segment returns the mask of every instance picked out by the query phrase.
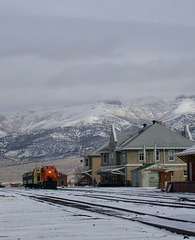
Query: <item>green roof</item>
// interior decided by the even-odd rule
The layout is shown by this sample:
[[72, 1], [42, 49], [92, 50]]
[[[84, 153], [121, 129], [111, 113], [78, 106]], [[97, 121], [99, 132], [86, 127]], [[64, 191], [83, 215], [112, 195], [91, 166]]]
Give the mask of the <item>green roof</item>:
[[150, 164], [144, 164], [141, 166], [131, 171], [139, 171], [144, 170], [154, 165], [156, 163], [152, 163]]

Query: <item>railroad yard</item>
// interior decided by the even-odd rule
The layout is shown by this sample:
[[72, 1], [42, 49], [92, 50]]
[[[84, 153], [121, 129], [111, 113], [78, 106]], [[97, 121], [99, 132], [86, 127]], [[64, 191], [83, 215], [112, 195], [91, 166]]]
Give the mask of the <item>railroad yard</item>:
[[0, 239], [18, 240], [47, 239], [88, 239], [92, 240], [101, 239], [111, 239], [115, 240], [124, 239], [168, 239], [195, 239], [195, 194], [181, 193], [167, 193], [154, 188], [116, 188], [68, 187], [55, 190], [12, 188], [4, 188], [0, 189], [0, 216], [1, 221], [0, 228]]

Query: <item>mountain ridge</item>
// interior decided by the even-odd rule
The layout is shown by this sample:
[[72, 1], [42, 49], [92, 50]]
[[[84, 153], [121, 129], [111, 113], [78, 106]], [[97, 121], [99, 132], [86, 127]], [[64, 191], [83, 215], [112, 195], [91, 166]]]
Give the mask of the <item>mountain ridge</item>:
[[142, 123], [152, 124], [152, 120], [162, 121], [166, 127], [174, 131], [183, 132], [185, 125], [189, 125], [190, 130], [193, 138], [195, 138], [195, 96], [187, 97], [182, 96], [177, 98], [173, 101], [167, 102], [160, 100], [152, 101], [144, 101], [144, 99], [138, 99], [133, 101], [129, 104], [125, 104], [118, 101], [105, 101], [74, 106], [68, 106], [61, 108], [54, 108], [49, 110], [25, 111], [0, 112], [0, 154], [1, 158], [7, 158], [14, 157], [20, 159], [20, 161], [26, 161], [26, 159], [41, 158], [61, 158], [81, 155], [84, 148], [89, 147], [94, 149], [104, 143], [109, 138], [110, 130], [112, 124], [123, 131], [135, 131], [142, 127]]

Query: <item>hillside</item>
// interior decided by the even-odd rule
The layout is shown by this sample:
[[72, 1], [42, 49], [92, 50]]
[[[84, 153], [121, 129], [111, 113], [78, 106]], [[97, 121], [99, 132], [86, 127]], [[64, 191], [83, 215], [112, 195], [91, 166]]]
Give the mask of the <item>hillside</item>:
[[195, 140], [195, 96], [190, 97], [179, 97], [171, 102], [147, 100], [145, 99], [137, 99], [128, 104], [117, 102], [101, 102], [93, 103], [77, 106], [71, 106], [45, 110], [0, 112], [0, 149], [1, 159], [7, 161], [1, 161], [3, 165], [10, 165], [19, 164], [31, 161], [34, 159], [54, 159], [65, 158], [73, 156], [79, 156], [86, 147], [95, 148], [105, 142], [109, 138], [111, 124], [114, 124], [116, 128], [126, 131], [133, 131], [142, 127], [143, 123], [151, 124], [153, 120], [161, 120], [166, 127], [175, 131], [183, 131], [185, 125], [188, 124], [193, 137]]

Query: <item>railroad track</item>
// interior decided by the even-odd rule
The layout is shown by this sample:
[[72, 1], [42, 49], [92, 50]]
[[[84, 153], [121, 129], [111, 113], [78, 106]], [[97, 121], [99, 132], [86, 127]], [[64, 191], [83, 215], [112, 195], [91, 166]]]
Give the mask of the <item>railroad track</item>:
[[[92, 188], [90, 189], [74, 189], [64, 188], [63, 191], [50, 191], [52, 190], [44, 191], [30, 190], [18, 189], [14, 191], [23, 196], [28, 197], [34, 200], [47, 203], [56, 206], [61, 206], [74, 208], [99, 214], [102, 214], [107, 216], [120, 218], [129, 221], [134, 221], [170, 231], [176, 233], [189, 236], [195, 236], [195, 219], [187, 220], [189, 219], [180, 219], [172, 217], [166, 217], [166, 212], [169, 213], [173, 210], [174, 215], [176, 215], [182, 218], [182, 214], [189, 214], [192, 216], [195, 205], [193, 201], [193, 195], [178, 195], [170, 196], [169, 201], [163, 198], [163, 193], [159, 192], [158, 201], [154, 199], [157, 195], [153, 198], [152, 194], [143, 194], [143, 197], [147, 195], [146, 199], [141, 199], [140, 193], [137, 195], [130, 191], [127, 192], [123, 191], [116, 193], [112, 191], [104, 191]], [[184, 201], [180, 202], [178, 197], [183, 196], [192, 197], [192, 202], [187, 203], [185, 197]], [[146, 208], [147, 205], [155, 208]], [[121, 207], [117, 207], [118, 204]], [[163, 207], [163, 211], [161, 207]]]
[[145, 224], [162, 229], [165, 229], [172, 232], [189, 236], [195, 236], [195, 221], [184, 220], [182, 219], [177, 219], [169, 217], [161, 216], [153, 214], [145, 213], [138, 211], [130, 210], [126, 208], [122, 208], [108, 205], [109, 204], [99, 204], [86, 201], [82, 201], [65, 198], [49, 196], [41, 195], [29, 195], [29, 197], [35, 200], [42, 202], [46, 202], [50, 204], [56, 205], [60, 205], [68, 207], [75, 208], [96, 213], [119, 218], [131, 221], [135, 221], [140, 223]]
[[[172, 197], [168, 196], [158, 195], [158, 201], [157, 199], [156, 201], [157, 196], [156, 195], [153, 197], [153, 195], [145, 195], [147, 194], [131, 196], [126, 194], [118, 196], [108, 195], [107, 196], [108, 192], [97, 191], [93, 192], [92, 190], [70, 189], [72, 190], [66, 189], [59, 189], [68, 192], [82, 192], [81, 196], [78, 194], [77, 196], [87, 197], [91, 198], [109, 200], [118, 202], [119, 201], [129, 203], [146, 204], [154, 206], [168, 207], [179, 208], [184, 208], [195, 209], [195, 201], [194, 199], [184, 198]], [[148, 197], [149, 199], [145, 199], [135, 198], [140, 196], [142, 197]], [[150, 200], [152, 198], [156, 200], [154, 200]], [[123, 197], [126, 196], [128, 197]], [[166, 200], [168, 199], [169, 201]]]
[[[133, 196], [134, 197], [139, 197], [143, 198], [143, 197], [155, 199], [173, 200], [178, 201], [181, 199], [177, 196], [174, 196], [169, 193], [156, 191], [156, 195], [155, 193], [155, 189], [154, 192], [150, 193], [151, 192], [145, 193], [144, 193], [140, 191], [136, 192], [132, 191], [133, 192], [129, 191], [127, 193], [123, 191], [118, 194], [125, 196], [129, 197], [128, 198]], [[63, 189], [58, 189], [58, 190], [71, 192], [75, 192], [90, 193], [90, 194], [94, 192], [97, 193], [102, 194], [100, 195], [107, 194], [113, 194], [113, 192], [109, 192], [109, 190], [105, 191], [100, 191], [97, 189], [93, 190], [93, 187], [92, 189], [88, 189], [82, 188], [84, 189], [78, 188], [61, 188]], [[195, 202], [195, 195], [188, 197], [186, 197], [186, 200], [191, 202]], [[182, 197], [181, 198], [182, 200]]]
[[183, 203], [177, 202], [169, 202], [161, 201], [147, 200], [133, 199], [129, 199], [121, 197], [113, 197], [106, 195], [97, 195], [95, 194], [91, 195], [85, 194], [81, 196], [84, 197], [88, 197], [98, 199], [96, 198], [100, 199], [109, 200], [118, 202], [119, 201], [129, 203], [131, 203], [146, 204], [154, 206], [168, 207], [179, 208], [184, 208], [195, 209], [195, 204], [190, 204], [182, 202]]

